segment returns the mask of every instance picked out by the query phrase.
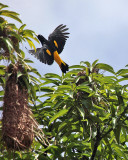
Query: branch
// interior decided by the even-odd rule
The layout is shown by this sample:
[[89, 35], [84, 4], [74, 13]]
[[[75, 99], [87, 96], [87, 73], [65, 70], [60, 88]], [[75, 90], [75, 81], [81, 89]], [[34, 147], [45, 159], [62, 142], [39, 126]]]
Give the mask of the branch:
[[102, 138], [101, 139], [100, 127], [97, 123], [97, 129], [96, 142], [95, 141], [93, 152], [90, 160], [94, 160], [97, 150], [97, 149]]

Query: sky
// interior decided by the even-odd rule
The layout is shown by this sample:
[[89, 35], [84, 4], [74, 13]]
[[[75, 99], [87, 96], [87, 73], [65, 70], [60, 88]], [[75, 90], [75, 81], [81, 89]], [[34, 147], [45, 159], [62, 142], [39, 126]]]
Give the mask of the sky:
[[[58, 0], [1, 0], [1, 3], [8, 5], [10, 10], [14, 11], [20, 14], [20, 17], [24, 24], [28, 24], [26, 28], [33, 30], [38, 34], [42, 34], [45, 38], [60, 24], [65, 24], [69, 29], [70, 34], [63, 51], [60, 56], [69, 66], [73, 65], [80, 64], [80, 61], [88, 61], [91, 63], [98, 58], [100, 63], [106, 63], [112, 66], [116, 71], [120, 69], [125, 67], [126, 64], [128, 64], [128, 7], [128, 0], [62, 0], [64, 1]], [[61, 75], [61, 71], [56, 63], [50, 66], [42, 63], [37, 60], [25, 50], [26, 54], [26, 58], [32, 59], [34, 62], [33, 67], [36, 67], [42, 76], [46, 73], [56, 73]], [[24, 50], [25, 46], [29, 47], [26, 43], [21, 46]], [[40, 44], [35, 43], [36, 47], [41, 47]], [[22, 24], [16, 23], [19, 27]]]

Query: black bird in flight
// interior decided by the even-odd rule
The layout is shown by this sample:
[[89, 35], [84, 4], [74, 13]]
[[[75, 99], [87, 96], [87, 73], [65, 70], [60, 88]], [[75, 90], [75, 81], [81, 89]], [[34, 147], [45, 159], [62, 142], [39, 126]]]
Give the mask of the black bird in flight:
[[55, 60], [61, 69], [63, 73], [67, 73], [65, 72], [68, 71], [68, 66], [69, 68], [68, 64], [67, 64], [60, 58], [59, 54], [63, 51], [65, 43], [66, 43], [67, 38], [69, 38], [68, 34], [70, 33], [66, 32], [69, 29], [65, 27], [67, 26], [62, 24], [60, 25], [49, 35], [48, 40], [46, 39], [41, 35], [39, 35], [37, 36], [42, 45], [42, 47], [41, 48], [37, 48], [35, 53], [35, 50], [29, 50], [29, 53], [33, 54], [33, 55], [43, 63], [50, 65], [55, 61], [53, 60]]

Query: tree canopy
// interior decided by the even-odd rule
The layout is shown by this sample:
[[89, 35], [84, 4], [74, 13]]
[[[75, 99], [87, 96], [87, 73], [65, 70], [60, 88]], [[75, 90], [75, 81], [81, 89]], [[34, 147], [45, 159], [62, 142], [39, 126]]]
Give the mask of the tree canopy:
[[[25, 29], [26, 27], [19, 18], [19, 14], [13, 11], [5, 10], [8, 6], [0, 3], [0, 62], [4, 62], [2, 66], [0, 63], [0, 101], [3, 102], [6, 95], [5, 90], [9, 77], [11, 77], [14, 72], [14, 68], [19, 64], [23, 67], [17, 67], [16, 74], [16, 82], [25, 88], [28, 94], [28, 103], [36, 123], [40, 129], [35, 130], [33, 144], [26, 150], [9, 150], [3, 141], [3, 137], [2, 128], [3, 122], [1, 119], [0, 128], [1, 141], [0, 146], [0, 159], [14, 159], [21, 160], [19, 159], [58, 160], [87, 160], [92, 159], [112, 160], [116, 159], [118, 160], [123, 159], [127, 160], [128, 154], [128, 106], [127, 102], [128, 98], [127, 82], [128, 78], [128, 64], [125, 68], [115, 72], [112, 66], [103, 63], [99, 63], [96, 59], [92, 64], [86, 60], [77, 65], [70, 66], [70, 71], [65, 74], [60, 75], [53, 73], [48, 73], [44, 75], [40, 75], [37, 69], [33, 68], [32, 65], [34, 62], [25, 58], [25, 53], [21, 48], [21, 44], [28, 43], [30, 47], [36, 49], [33, 41], [38, 41], [35, 32], [29, 29]], [[9, 17], [21, 23], [21, 27], [19, 28], [13, 23], [8, 23], [5, 17]], [[1, 103], [0, 111], [3, 111], [3, 103]], [[4, 64], [5, 61], [9, 61], [7, 65]]]

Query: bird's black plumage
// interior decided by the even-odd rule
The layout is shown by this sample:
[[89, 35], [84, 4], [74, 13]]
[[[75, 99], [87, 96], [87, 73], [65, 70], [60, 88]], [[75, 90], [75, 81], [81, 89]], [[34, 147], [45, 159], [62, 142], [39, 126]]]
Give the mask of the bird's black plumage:
[[55, 46], [55, 47], [59, 54], [61, 53], [63, 49], [66, 42], [67, 38], [69, 38], [68, 34], [70, 33], [66, 32], [66, 31], [69, 29], [65, 27], [67, 26], [62, 24], [60, 25], [49, 35], [48, 40], [48, 41], [54, 45], [55, 45], [54, 41], [56, 41], [58, 45], [58, 47]]
[[53, 64], [54, 60], [53, 54], [49, 55], [46, 51], [48, 49], [49, 51], [49, 47], [45, 44], [40, 48], [37, 48], [35, 53], [35, 50], [29, 50], [29, 54], [30, 53], [33, 55], [43, 63], [50, 65]]
[[[37, 48], [35, 53], [35, 50], [29, 50], [29, 54], [30, 53], [32, 54], [43, 63], [50, 65], [54, 62], [54, 60], [58, 63], [62, 71], [62, 72], [66, 73], [66, 72], [68, 69], [68, 65], [60, 59], [59, 55], [58, 54], [60, 54], [62, 52], [67, 39], [68, 38], [69, 38], [68, 34], [70, 34], [66, 31], [69, 29], [65, 27], [67, 26], [62, 24], [60, 25], [56, 28], [55, 29], [48, 37], [48, 40], [46, 39], [41, 35], [39, 35], [37, 36], [42, 45], [42, 47], [41, 48]], [[57, 50], [57, 54], [54, 54], [56, 52]], [[59, 64], [62, 62], [64, 64]]]

